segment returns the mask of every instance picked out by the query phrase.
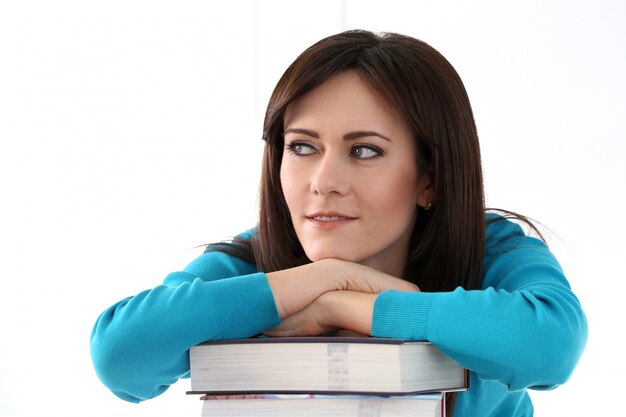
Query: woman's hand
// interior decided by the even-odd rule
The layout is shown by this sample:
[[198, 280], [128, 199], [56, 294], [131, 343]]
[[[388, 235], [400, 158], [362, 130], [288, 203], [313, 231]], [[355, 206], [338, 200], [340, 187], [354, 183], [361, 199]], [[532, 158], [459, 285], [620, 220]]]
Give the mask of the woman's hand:
[[280, 325], [264, 332], [270, 336], [318, 336], [336, 330], [345, 330], [364, 335], [371, 335], [371, 323], [374, 304], [377, 295], [351, 291], [340, 290], [324, 293], [308, 306], [300, 311], [285, 318]]
[[387, 290], [393, 290], [410, 292], [419, 291], [419, 288], [414, 284], [410, 282], [379, 271], [370, 267], [358, 264], [352, 262], [335, 259], [327, 259], [317, 262], [328, 263], [332, 269], [338, 273], [335, 282], [335, 290], [340, 290], [353, 291], [372, 294], [377, 294]]
[[325, 259], [320, 261], [289, 269], [265, 274], [272, 290], [280, 317], [284, 318], [302, 310], [323, 294], [332, 291], [351, 291], [369, 294], [377, 294], [387, 290], [410, 291], [419, 291], [418, 287], [409, 282], [384, 273], [369, 267], [346, 261], [335, 259]]
[[280, 325], [264, 332], [266, 335], [275, 337], [280, 336], [284, 337], [301, 336], [318, 336], [332, 331], [337, 328], [331, 325], [330, 314], [326, 305], [327, 298], [326, 295], [332, 293], [325, 293], [303, 309], [283, 319]]

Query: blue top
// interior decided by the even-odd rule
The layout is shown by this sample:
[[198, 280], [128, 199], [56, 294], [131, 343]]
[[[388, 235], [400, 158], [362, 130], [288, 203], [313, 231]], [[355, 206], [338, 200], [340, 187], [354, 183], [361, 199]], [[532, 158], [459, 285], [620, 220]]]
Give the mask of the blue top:
[[[552, 390], [570, 377], [583, 351], [587, 337], [587, 322], [578, 300], [571, 290], [559, 264], [543, 242], [525, 235], [520, 226], [503, 219], [487, 226], [482, 290], [469, 291], [459, 288], [451, 292], [430, 293], [385, 291], [376, 298], [372, 320], [372, 336], [424, 340], [429, 340], [445, 353], [471, 371], [471, 390], [457, 394], [454, 416], [530, 416], [534, 411], [526, 389]], [[96, 372], [103, 383], [117, 396], [127, 401], [136, 402], [152, 398], [162, 393], [180, 378], [189, 377], [188, 348], [204, 341], [250, 337], [279, 324], [280, 320], [270, 287], [264, 273], [258, 272], [255, 265], [221, 252], [210, 251], [199, 256], [182, 271], [169, 274], [161, 285], [120, 301], [104, 311], [95, 324], [91, 337], [91, 353]]]

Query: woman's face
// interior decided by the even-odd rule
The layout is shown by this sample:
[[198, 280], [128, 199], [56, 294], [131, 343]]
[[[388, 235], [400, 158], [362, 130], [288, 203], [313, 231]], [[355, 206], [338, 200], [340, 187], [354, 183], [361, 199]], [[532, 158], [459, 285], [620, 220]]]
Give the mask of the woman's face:
[[362, 81], [356, 72], [348, 71], [335, 76], [301, 98], [285, 115], [284, 128], [285, 147], [280, 173], [283, 191], [298, 238], [310, 260], [315, 261], [327, 258], [336, 258], [360, 263], [397, 276], [402, 276], [407, 257], [410, 238], [417, 214], [417, 205], [426, 206], [431, 193], [427, 176], [420, 177], [417, 169], [415, 145], [409, 128], [390, 112], [374, 91]]

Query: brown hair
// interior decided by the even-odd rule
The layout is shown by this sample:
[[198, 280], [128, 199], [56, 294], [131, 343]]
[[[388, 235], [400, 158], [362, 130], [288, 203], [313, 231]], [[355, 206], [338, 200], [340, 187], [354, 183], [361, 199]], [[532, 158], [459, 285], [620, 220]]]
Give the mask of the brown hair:
[[335, 75], [348, 70], [355, 70], [413, 132], [417, 150], [417, 162], [420, 172], [430, 174], [434, 193], [433, 206], [427, 211], [420, 209], [413, 233], [405, 279], [415, 282], [423, 291], [450, 291], [459, 286], [469, 289], [479, 288], [481, 283], [485, 228], [483, 186], [479, 144], [469, 99], [460, 78], [450, 63], [437, 51], [422, 41], [406, 36], [390, 33], [379, 35], [364, 31], [347, 31], [321, 40], [303, 52], [284, 73], [275, 88], [269, 102], [264, 123], [265, 147], [260, 189], [260, 220], [252, 245], [255, 261], [261, 270], [272, 271], [293, 267], [308, 262], [295, 233], [283, 194], [279, 175], [283, 149], [283, 121], [285, 113], [297, 100]]
[[[375, 34], [361, 29], [326, 37], [308, 48], [290, 65], [278, 82], [270, 98], [265, 116], [263, 136], [265, 145], [259, 194], [260, 212], [259, 222], [250, 240], [236, 237], [233, 241], [211, 245], [206, 249], [226, 252], [256, 264], [260, 271], [269, 272], [295, 267], [309, 262], [295, 232], [283, 193], [280, 178], [280, 170], [284, 145], [283, 134], [285, 113], [303, 96], [337, 74], [348, 70], [356, 71], [362, 78], [413, 132], [417, 150], [416, 161], [420, 174], [428, 173], [435, 196], [430, 210], [420, 208], [412, 235], [404, 279], [417, 284], [422, 291], [435, 292], [451, 291], [458, 287], [469, 290], [481, 288], [486, 224], [508, 219], [520, 220], [545, 241], [541, 233], [531, 220], [513, 211], [485, 208], [479, 141], [469, 99], [461, 79], [450, 63], [436, 50], [420, 40], [394, 33]], [[446, 396], [446, 410], [452, 416], [456, 395], [449, 392]], [[485, 214], [487, 210], [500, 212], [486, 221]]]
[[[367, 31], [357, 30], [340, 33], [321, 40], [304, 51], [288, 68], [278, 82], [270, 98], [265, 117], [263, 136], [265, 145], [259, 194], [260, 212], [259, 224], [250, 242], [238, 239], [225, 247], [220, 245], [215, 249], [227, 251], [257, 264], [259, 270], [268, 272], [290, 268], [310, 262], [307, 258], [294, 230], [280, 181], [280, 168], [284, 146], [283, 133], [285, 112], [301, 97], [335, 75], [348, 70], [356, 71], [363, 81], [367, 83], [413, 132], [417, 150], [416, 161], [419, 171], [430, 175], [434, 196], [432, 208], [425, 210], [420, 208], [412, 235], [408, 262], [404, 278], [417, 284], [422, 291], [451, 291], [460, 286], [466, 289], [477, 289], [481, 287], [485, 237], [485, 207], [479, 143], [472, 111], [464, 85], [452, 65], [436, 50], [420, 40], [394, 33], [375, 34]], [[448, 395], [447, 402], [451, 412], [454, 402], [454, 395]]]

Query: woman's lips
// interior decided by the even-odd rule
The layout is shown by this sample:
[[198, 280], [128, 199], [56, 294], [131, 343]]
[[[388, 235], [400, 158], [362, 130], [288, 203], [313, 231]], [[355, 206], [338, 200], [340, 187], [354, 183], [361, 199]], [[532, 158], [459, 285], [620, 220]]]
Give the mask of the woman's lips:
[[322, 229], [330, 229], [345, 225], [357, 219], [356, 218], [338, 214], [317, 214], [306, 217], [307, 221], [315, 227]]

